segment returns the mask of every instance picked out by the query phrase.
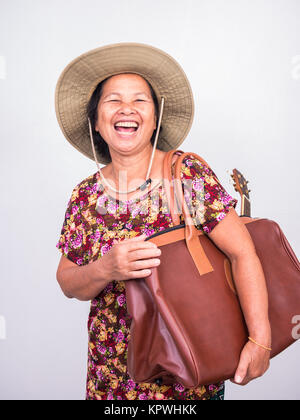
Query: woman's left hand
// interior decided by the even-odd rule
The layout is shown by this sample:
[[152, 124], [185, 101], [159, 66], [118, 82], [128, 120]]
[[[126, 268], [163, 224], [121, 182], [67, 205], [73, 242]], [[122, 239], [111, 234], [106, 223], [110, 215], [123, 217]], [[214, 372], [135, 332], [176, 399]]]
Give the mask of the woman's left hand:
[[270, 351], [263, 348], [248, 340], [241, 353], [240, 357], [239, 364], [235, 373], [234, 379], [229, 379], [234, 383], [241, 385], [245, 385], [254, 379], [263, 375], [269, 367], [270, 363]]

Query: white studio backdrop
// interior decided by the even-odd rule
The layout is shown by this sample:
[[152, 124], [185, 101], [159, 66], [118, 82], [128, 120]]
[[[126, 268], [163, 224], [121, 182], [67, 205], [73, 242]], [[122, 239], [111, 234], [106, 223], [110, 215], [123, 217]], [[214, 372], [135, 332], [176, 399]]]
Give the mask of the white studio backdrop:
[[[56, 120], [54, 104], [55, 85], [62, 70], [75, 57], [93, 48], [116, 42], [141, 42], [161, 48], [178, 60], [188, 76], [194, 93], [196, 110], [194, 124], [188, 137], [182, 145], [183, 150], [196, 152], [208, 162], [230, 194], [239, 199], [230, 182], [229, 171], [237, 167], [249, 181], [253, 217], [266, 217], [279, 223], [296, 253], [300, 255], [299, 226], [299, 137], [300, 63], [300, 0], [168, 0], [116, 0], [112, 2], [97, 0], [13, 0], [9, 2], [0, 0], [0, 28], [1, 192], [1, 224], [0, 357], [0, 399], [85, 399], [87, 349], [87, 323], [89, 303], [66, 299], [56, 281], [56, 271], [60, 256], [56, 246], [68, 200], [75, 185], [97, 170], [95, 163], [79, 153], [65, 140]], [[225, 399], [300, 399], [299, 374], [299, 341], [283, 353], [271, 361], [271, 367], [264, 376], [243, 387], [226, 382]]]

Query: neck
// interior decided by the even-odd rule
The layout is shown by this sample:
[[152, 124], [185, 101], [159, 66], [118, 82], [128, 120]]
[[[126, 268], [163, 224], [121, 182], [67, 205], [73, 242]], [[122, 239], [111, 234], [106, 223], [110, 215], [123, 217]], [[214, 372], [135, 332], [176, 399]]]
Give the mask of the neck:
[[[135, 152], [129, 156], [125, 156], [110, 150], [112, 161], [109, 165], [108, 177], [113, 183], [116, 187], [116, 189], [123, 190], [127, 190], [131, 188], [138, 187], [145, 182], [153, 149], [152, 144], [150, 143], [140, 151]], [[153, 171], [154, 163], [157, 150], [156, 150], [154, 155], [152, 167], [149, 176], [150, 178]]]

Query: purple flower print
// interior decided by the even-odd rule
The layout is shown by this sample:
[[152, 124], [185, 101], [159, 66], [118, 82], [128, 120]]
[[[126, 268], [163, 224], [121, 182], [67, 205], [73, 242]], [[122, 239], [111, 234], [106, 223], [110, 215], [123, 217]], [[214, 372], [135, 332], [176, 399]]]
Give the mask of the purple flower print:
[[93, 194], [97, 193], [98, 189], [98, 184], [96, 183], [92, 185], [91, 192]]
[[82, 244], [82, 234], [78, 234], [76, 238], [75, 239], [71, 239], [71, 243], [73, 248], [75, 249], [79, 248]]
[[102, 246], [101, 249], [101, 254], [102, 256], [108, 252], [110, 248], [109, 244], [106, 244]]
[[191, 159], [186, 159], [185, 162], [186, 166], [190, 167], [191, 165], [192, 167], [193, 163]]
[[202, 179], [197, 179], [193, 181], [193, 186], [194, 190], [199, 192], [204, 190], [204, 183]]
[[139, 395], [139, 400], [147, 400], [147, 395], [144, 393], [143, 393]]
[[184, 385], [182, 385], [178, 383], [178, 384], [175, 385], [175, 390], [180, 391], [178, 392], [182, 392], [186, 389], [182, 386]]
[[102, 354], [105, 354], [106, 350], [106, 349], [103, 345], [99, 344], [101, 345], [97, 346], [98, 351]]
[[73, 216], [75, 214], [77, 214], [79, 207], [76, 205], [75, 204], [72, 208], [72, 212]]
[[117, 301], [119, 305], [119, 306], [123, 306], [124, 305], [126, 301], [125, 296], [126, 295], [122, 294], [121, 295], [117, 297]]
[[225, 216], [225, 214], [226, 213], [222, 212], [218, 214], [216, 218], [216, 220], [221, 221]]
[[119, 330], [118, 335], [117, 337], [118, 341], [123, 341], [124, 339], [125, 338], [123, 333], [122, 330]]
[[135, 382], [130, 379], [130, 381], [129, 379], [126, 385], [126, 389], [129, 391], [134, 389], [135, 387]]

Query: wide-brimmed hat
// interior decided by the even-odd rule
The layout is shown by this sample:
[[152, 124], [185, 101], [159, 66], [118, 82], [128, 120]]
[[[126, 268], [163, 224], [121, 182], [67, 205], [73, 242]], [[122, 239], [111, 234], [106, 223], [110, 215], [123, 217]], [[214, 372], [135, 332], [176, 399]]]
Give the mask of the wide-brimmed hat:
[[[62, 72], [57, 82], [55, 94], [55, 106], [57, 118], [63, 133], [68, 141], [78, 150], [86, 156], [94, 160], [89, 131], [87, 111], [87, 105], [97, 85], [109, 76], [125, 73], [135, 73], [146, 79], [151, 85], [157, 97], [159, 104], [164, 97], [164, 110], [161, 124], [163, 128], [158, 137], [157, 147], [164, 151], [175, 149], [184, 141], [191, 127], [194, 114], [194, 104], [192, 91], [185, 73], [176, 60], [162, 50], [145, 44], [135, 43], [119, 43], [105, 46], [88, 51], [71, 61]], [[106, 164], [110, 162], [97, 151], [96, 155], [99, 162]]]

